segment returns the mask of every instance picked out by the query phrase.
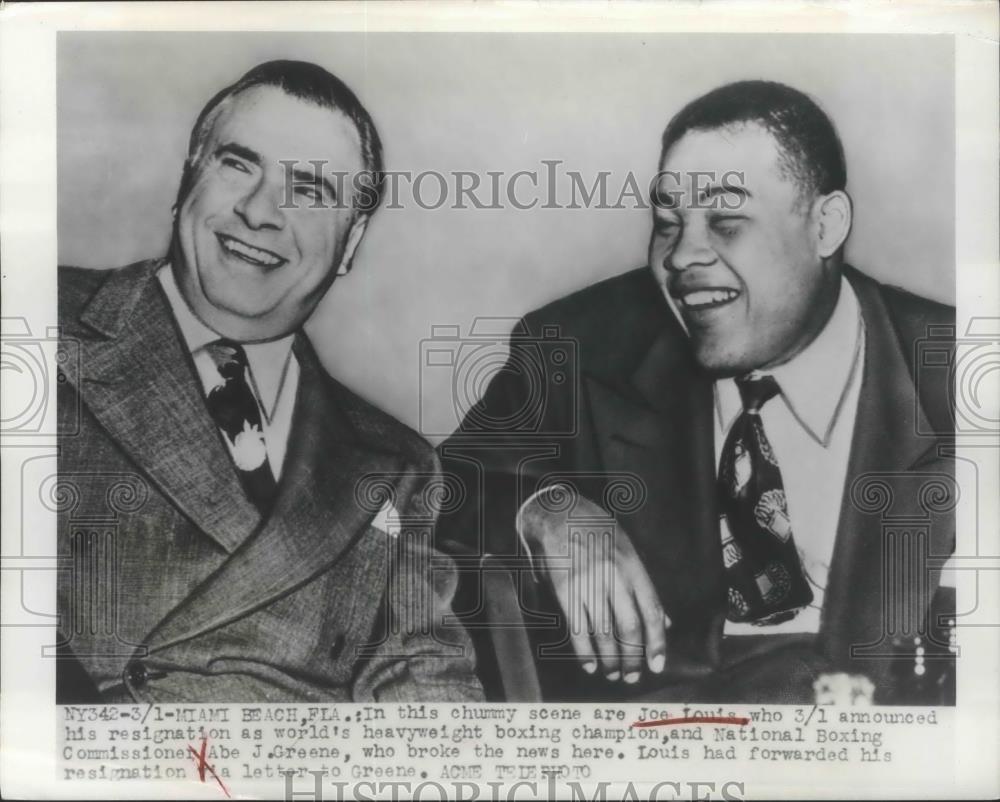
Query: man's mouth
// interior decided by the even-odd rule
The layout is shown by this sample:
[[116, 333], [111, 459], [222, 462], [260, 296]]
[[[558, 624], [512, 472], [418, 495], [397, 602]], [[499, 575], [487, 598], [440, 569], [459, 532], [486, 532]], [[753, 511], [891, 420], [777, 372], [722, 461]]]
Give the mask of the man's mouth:
[[702, 288], [672, 293], [675, 299], [682, 310], [687, 311], [700, 311], [720, 307], [730, 303], [737, 299], [741, 293], [735, 290], [727, 288]]
[[271, 251], [253, 246], [234, 237], [220, 233], [215, 234], [221, 246], [227, 253], [252, 265], [267, 268], [277, 268], [286, 263], [286, 259]]

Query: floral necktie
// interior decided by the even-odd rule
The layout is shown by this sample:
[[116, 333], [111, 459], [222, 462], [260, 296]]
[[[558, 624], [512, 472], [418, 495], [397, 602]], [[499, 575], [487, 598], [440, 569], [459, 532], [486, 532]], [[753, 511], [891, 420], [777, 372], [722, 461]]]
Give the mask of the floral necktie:
[[223, 381], [209, 391], [207, 402], [210, 413], [232, 447], [232, 451], [238, 474], [249, 497], [263, 514], [269, 509], [276, 491], [276, 483], [268, 461], [260, 410], [246, 378], [247, 359], [245, 351], [240, 344], [227, 340], [219, 340], [206, 346]]
[[773, 376], [765, 375], [736, 379], [744, 410], [733, 424], [722, 450], [718, 478], [722, 520], [723, 556], [728, 582], [728, 619], [735, 622], [751, 622], [759, 625], [774, 624], [791, 619], [814, 598], [804, 573], [794, 541], [781, 473], [760, 416], [761, 407], [781, 391]]

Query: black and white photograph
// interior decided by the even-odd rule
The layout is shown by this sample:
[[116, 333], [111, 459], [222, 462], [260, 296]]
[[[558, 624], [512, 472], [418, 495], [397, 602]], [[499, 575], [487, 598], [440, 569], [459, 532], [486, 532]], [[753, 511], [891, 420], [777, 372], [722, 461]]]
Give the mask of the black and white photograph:
[[[634, 798], [699, 798], [698, 781], [711, 777], [708, 799], [923, 792], [906, 784], [860, 791], [865, 765], [958, 783], [958, 723], [979, 710], [993, 739], [1000, 721], [982, 662], [996, 645], [996, 476], [1000, 318], [986, 290], [997, 265], [962, 256], [967, 230], [995, 244], [997, 224], [961, 190], [964, 175], [980, 176], [995, 196], [995, 129], [969, 137], [965, 43], [954, 31], [688, 30], [668, 24], [525, 30], [443, 29], [337, 26], [333, 7], [315, 3], [330, 15], [314, 29], [183, 30], [175, 24], [52, 29], [50, 131], [37, 145], [55, 179], [49, 232], [11, 214], [11, 192], [32, 181], [7, 152], [24, 141], [15, 115], [5, 115], [4, 272], [30, 288], [10, 228], [45, 241], [47, 317], [31, 318], [4, 292], [4, 585], [17, 610], [3, 635], [33, 633], [32, 659], [44, 667], [61, 797], [111, 784], [122, 799], [184, 781], [211, 797], [273, 793], [356, 798], [361, 780], [437, 781], [447, 794], [530, 781], [532, 799], [628, 784]], [[27, 533], [36, 506], [51, 520], [43, 546]], [[825, 791], [806, 780], [816, 770], [846, 773]]]
[[[92, 493], [104, 501], [111, 481], [134, 481], [135, 508], [122, 511], [113, 540], [66, 543], [102, 570], [113, 548], [116, 589], [106, 610], [70, 572], [59, 600], [73, 625], [61, 664], [102, 701], [475, 700], [482, 679], [491, 695], [537, 701], [655, 699], [812, 702], [822, 676], [843, 672], [878, 701], [940, 704], [954, 697], [946, 627], [929, 632], [932, 600], [954, 615], [939, 577], [954, 540], [947, 371], [916, 377], [912, 354], [934, 331], [954, 330], [953, 196], [952, 41], [797, 40], [784, 50], [822, 53], [811, 71], [797, 58], [798, 88], [762, 58], [737, 81], [722, 71], [654, 95], [653, 65], [689, 49], [724, 48], [734, 61], [781, 47], [767, 36], [698, 43], [636, 37], [590, 43], [569, 37], [438, 36], [238, 37], [64, 33], [60, 41], [60, 263], [60, 331], [79, 347], [81, 372], [64, 383], [59, 412], [79, 417], [79, 431], [62, 439], [59, 472], [80, 490], [66, 530]], [[496, 95], [471, 82], [442, 89], [431, 72], [399, 102], [402, 53], [416, 66], [449, 51], [534, 66], [516, 73], [544, 110], [550, 94], [571, 98], [573, 114], [518, 119], [529, 146], [492, 137], [500, 152], [469, 135], [506, 117]], [[433, 516], [435, 554], [395, 554], [393, 568], [434, 568], [390, 591], [389, 548], [415, 548], [420, 538], [370, 530], [379, 508], [365, 503], [383, 488], [404, 526]], [[648, 226], [648, 265], [595, 252], [573, 229], [602, 224], [608, 238], [625, 218]], [[627, 69], [650, 77], [595, 97], [592, 72], [563, 70], [598, 54], [635, 53]], [[536, 624], [514, 654], [490, 637], [488, 609], [501, 608]], [[910, 515], [926, 519], [922, 536], [883, 533], [884, 484]], [[341, 78], [361, 46], [395, 63], [354, 90]], [[827, 106], [866, 83], [868, 91], [835, 121], [814, 84], [831, 61], [844, 64], [828, 90]], [[183, 160], [157, 151], [168, 108], [191, 127]], [[422, 370], [418, 419], [378, 408], [380, 384], [404, 404]], [[663, 124], [635, 130], [614, 112], [625, 96]], [[374, 643], [402, 615], [434, 636]], [[553, 214], [560, 251], [517, 230]], [[199, 97], [184, 90], [209, 71], [233, 76]], [[156, 88], [135, 69], [165, 74], [168, 62], [187, 79]], [[459, 626], [443, 636], [447, 613], [485, 634], [478, 651]], [[873, 89], [869, 75], [890, 48], [897, 67]], [[627, 155], [660, 140], [660, 156], [632, 169]], [[425, 323], [422, 350], [393, 310]], [[852, 248], [852, 223], [868, 213], [869, 240]], [[878, 183], [852, 177], [892, 153]], [[487, 296], [470, 290], [457, 271], [499, 287]], [[309, 54], [332, 51], [317, 61], [263, 58], [263, 53]], [[331, 322], [348, 305], [370, 325]], [[83, 611], [114, 616], [115, 628], [93, 625]], [[540, 251], [529, 266], [507, 267], [526, 248]], [[395, 245], [365, 249], [368, 229]], [[398, 340], [398, 357], [365, 341]], [[490, 235], [477, 238], [474, 220], [489, 217]], [[900, 588], [885, 587], [884, 575], [900, 570]], [[941, 189], [930, 205], [916, 185]], [[905, 131], [917, 141], [896, 153]], [[503, 330], [509, 312], [528, 312]], [[907, 583], [909, 570], [933, 581]]]

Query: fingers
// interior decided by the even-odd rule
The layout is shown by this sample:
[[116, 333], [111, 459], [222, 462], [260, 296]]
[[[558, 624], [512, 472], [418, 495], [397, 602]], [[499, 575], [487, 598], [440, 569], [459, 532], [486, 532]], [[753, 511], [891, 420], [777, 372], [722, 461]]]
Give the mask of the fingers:
[[571, 574], [571, 582], [579, 587], [583, 605], [587, 615], [587, 630], [598, 657], [599, 669], [609, 681], [620, 681], [623, 672], [615, 630], [615, 613], [610, 595], [613, 591], [615, 569], [612, 555], [608, 552], [607, 545], [592, 538], [584, 544], [579, 544], [574, 553], [575, 562]]
[[[613, 574], [612, 564], [597, 561], [588, 563], [586, 570], [572, 572], [570, 577], [554, 580], [553, 586], [557, 599], [567, 617], [567, 627], [571, 643], [585, 671], [592, 674], [599, 670], [610, 682], [622, 679], [623, 667], [619, 652], [619, 643], [616, 634], [616, 612], [608, 595], [612, 585], [602, 574]], [[636, 660], [629, 662], [628, 672], [634, 673]]]
[[651, 580], [632, 548], [616, 548], [605, 538], [589, 538], [582, 542], [574, 540], [569, 543], [570, 559], [569, 571], [554, 571], [549, 575], [557, 600], [566, 616], [569, 639], [584, 670], [591, 674], [599, 670], [610, 681], [638, 682], [646, 668], [655, 673], [663, 672], [666, 661], [666, 630], [670, 625]]
[[[585, 671], [592, 674], [599, 670], [610, 681], [621, 680], [623, 669], [619, 654], [619, 646], [615, 631], [615, 613], [606, 593], [600, 593], [601, 585], [606, 583], [588, 581], [593, 578], [589, 573], [576, 575], [568, 581], [564, 579], [553, 583], [553, 587], [557, 600], [567, 617], [567, 628], [572, 646]], [[635, 671], [634, 666], [630, 663], [630, 671]]]
[[580, 660], [583, 670], [590, 674], [595, 673], [598, 667], [594, 647], [591, 640], [589, 616], [583, 603], [580, 582], [570, 580], [563, 574], [553, 580], [553, 589], [558, 602], [566, 616], [567, 628], [573, 649]]
[[630, 581], [622, 570], [615, 571], [612, 591], [617, 638], [616, 643], [620, 655], [622, 675], [625, 682], [631, 684], [639, 681], [643, 668], [644, 623], [642, 616], [637, 606]]
[[662, 672], [666, 663], [666, 631], [671, 623], [663, 610], [657, 593], [647, 573], [637, 558], [631, 570], [633, 574], [632, 590], [642, 623], [645, 642], [646, 659], [649, 669], [656, 674]]
[[612, 659], [613, 651], [610, 647], [609, 638], [613, 628], [611, 614], [606, 598], [605, 584], [595, 580], [594, 573], [603, 570], [592, 541], [583, 542], [578, 538], [569, 538], [569, 527], [563, 522], [553, 521], [553, 516], [542, 511], [536, 496], [522, 508], [519, 531], [527, 541], [538, 545], [547, 558], [558, 560], [563, 557], [569, 557], [568, 571], [548, 566], [547, 573], [556, 599], [565, 616], [568, 637], [584, 671], [593, 675], [600, 668], [605, 675], [620, 676], [620, 666]]
[[614, 682], [620, 680], [622, 676], [622, 667], [619, 655], [619, 651], [614, 630], [614, 614], [608, 597], [602, 594], [595, 605], [589, 607], [591, 630], [593, 641], [599, 656], [600, 669], [608, 680]]
[[616, 557], [616, 551], [610, 537], [591, 540], [590, 560], [592, 587], [588, 597], [597, 601], [587, 609], [595, 616], [592, 625], [595, 645], [601, 657], [601, 666], [608, 680], [615, 681], [621, 679], [630, 684], [638, 682], [643, 668], [643, 625], [631, 588], [631, 580]]

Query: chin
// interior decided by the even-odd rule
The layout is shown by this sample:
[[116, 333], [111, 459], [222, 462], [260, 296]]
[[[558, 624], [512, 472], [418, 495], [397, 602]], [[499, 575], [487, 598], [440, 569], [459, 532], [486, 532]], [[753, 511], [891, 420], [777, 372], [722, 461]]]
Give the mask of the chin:
[[719, 343], [694, 343], [694, 354], [695, 360], [704, 371], [716, 378], [725, 378], [741, 375], [753, 369], [746, 365], [746, 355], [725, 347]]
[[219, 302], [212, 302], [212, 306], [219, 313], [226, 316], [237, 318], [244, 320], [257, 320], [262, 318], [267, 314], [268, 310], [244, 302], [240, 303], [240, 299], [220, 299]]
[[751, 369], [736, 365], [725, 361], [711, 362], [706, 362], [699, 359], [698, 362], [700, 366], [711, 378], [716, 379], [736, 378], [749, 372]]
[[235, 282], [227, 279], [207, 284], [204, 288], [204, 297], [211, 306], [223, 313], [248, 318], [257, 318], [267, 313], [273, 305], [267, 298], [257, 297], [259, 293], [252, 292], [253, 288], [249, 282]]

